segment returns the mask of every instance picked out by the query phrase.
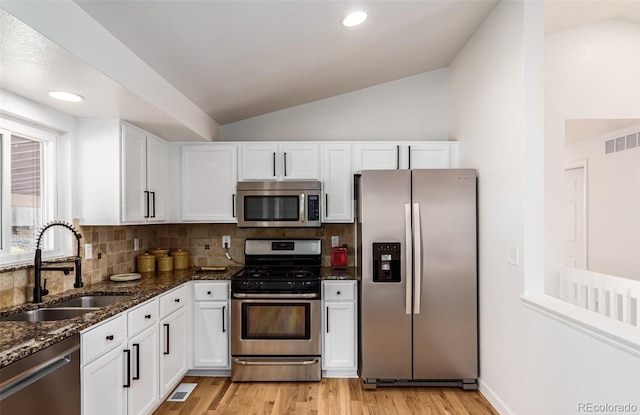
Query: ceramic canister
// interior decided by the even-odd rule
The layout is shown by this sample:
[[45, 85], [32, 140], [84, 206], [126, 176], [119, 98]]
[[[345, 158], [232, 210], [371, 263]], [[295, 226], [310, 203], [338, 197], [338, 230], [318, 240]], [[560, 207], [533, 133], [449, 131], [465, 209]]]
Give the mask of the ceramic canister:
[[157, 257], [161, 256], [165, 256], [169, 254], [169, 249], [160, 248], [156, 248], [154, 249], [150, 249], [148, 250], [149, 254], [153, 255]]
[[173, 269], [185, 269], [189, 267], [189, 252], [185, 250], [181, 249], [171, 250], [170, 255], [174, 258], [173, 263]]
[[172, 271], [173, 269], [174, 263], [173, 265], [174, 258], [170, 256], [158, 256], [157, 258], [156, 256], [157, 263], [157, 267], [158, 271], [163, 272], [168, 271]]
[[155, 256], [148, 253], [145, 253], [137, 256], [137, 272], [151, 272], [155, 271]]

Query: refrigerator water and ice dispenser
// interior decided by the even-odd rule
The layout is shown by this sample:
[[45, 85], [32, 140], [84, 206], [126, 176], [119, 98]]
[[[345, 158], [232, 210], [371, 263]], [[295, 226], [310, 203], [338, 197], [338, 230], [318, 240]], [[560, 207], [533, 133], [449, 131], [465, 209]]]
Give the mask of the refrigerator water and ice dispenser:
[[400, 265], [400, 254], [401, 244], [393, 242], [387, 242], [383, 243], [373, 243], [373, 282], [401, 282], [400, 273], [401, 272]]

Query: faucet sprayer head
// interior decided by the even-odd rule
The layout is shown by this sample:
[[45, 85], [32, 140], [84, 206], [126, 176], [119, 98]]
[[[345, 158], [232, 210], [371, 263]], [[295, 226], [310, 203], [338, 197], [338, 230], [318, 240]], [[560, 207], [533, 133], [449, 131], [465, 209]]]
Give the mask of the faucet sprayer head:
[[42, 237], [46, 230], [52, 227], [56, 226], [60, 226], [64, 227], [68, 229], [73, 233], [77, 240], [79, 245], [79, 241], [82, 236], [78, 230], [74, 228], [71, 224], [61, 221], [52, 221], [44, 226], [39, 230], [36, 245], [36, 249], [40, 249], [41, 241]]

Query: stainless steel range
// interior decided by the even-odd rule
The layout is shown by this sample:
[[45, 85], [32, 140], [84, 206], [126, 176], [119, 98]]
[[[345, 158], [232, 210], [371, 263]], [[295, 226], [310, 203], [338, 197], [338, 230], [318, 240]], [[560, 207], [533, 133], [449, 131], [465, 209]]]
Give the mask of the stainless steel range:
[[321, 243], [320, 239], [283, 240], [247, 239], [245, 243], [245, 268], [233, 276], [231, 282], [231, 333], [232, 381], [319, 381], [321, 377], [321, 285], [320, 277], [321, 263]]

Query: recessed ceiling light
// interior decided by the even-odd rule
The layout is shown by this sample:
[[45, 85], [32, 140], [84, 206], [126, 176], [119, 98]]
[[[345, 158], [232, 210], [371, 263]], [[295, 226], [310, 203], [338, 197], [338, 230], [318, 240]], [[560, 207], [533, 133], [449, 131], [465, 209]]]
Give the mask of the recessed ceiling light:
[[84, 100], [84, 97], [74, 93], [64, 91], [50, 90], [49, 89], [48, 94], [52, 97], [59, 100], [71, 102], [79, 102]]
[[363, 23], [367, 18], [367, 13], [364, 11], [356, 11], [347, 15], [342, 21], [342, 25], [346, 27], [351, 27], [359, 25]]

